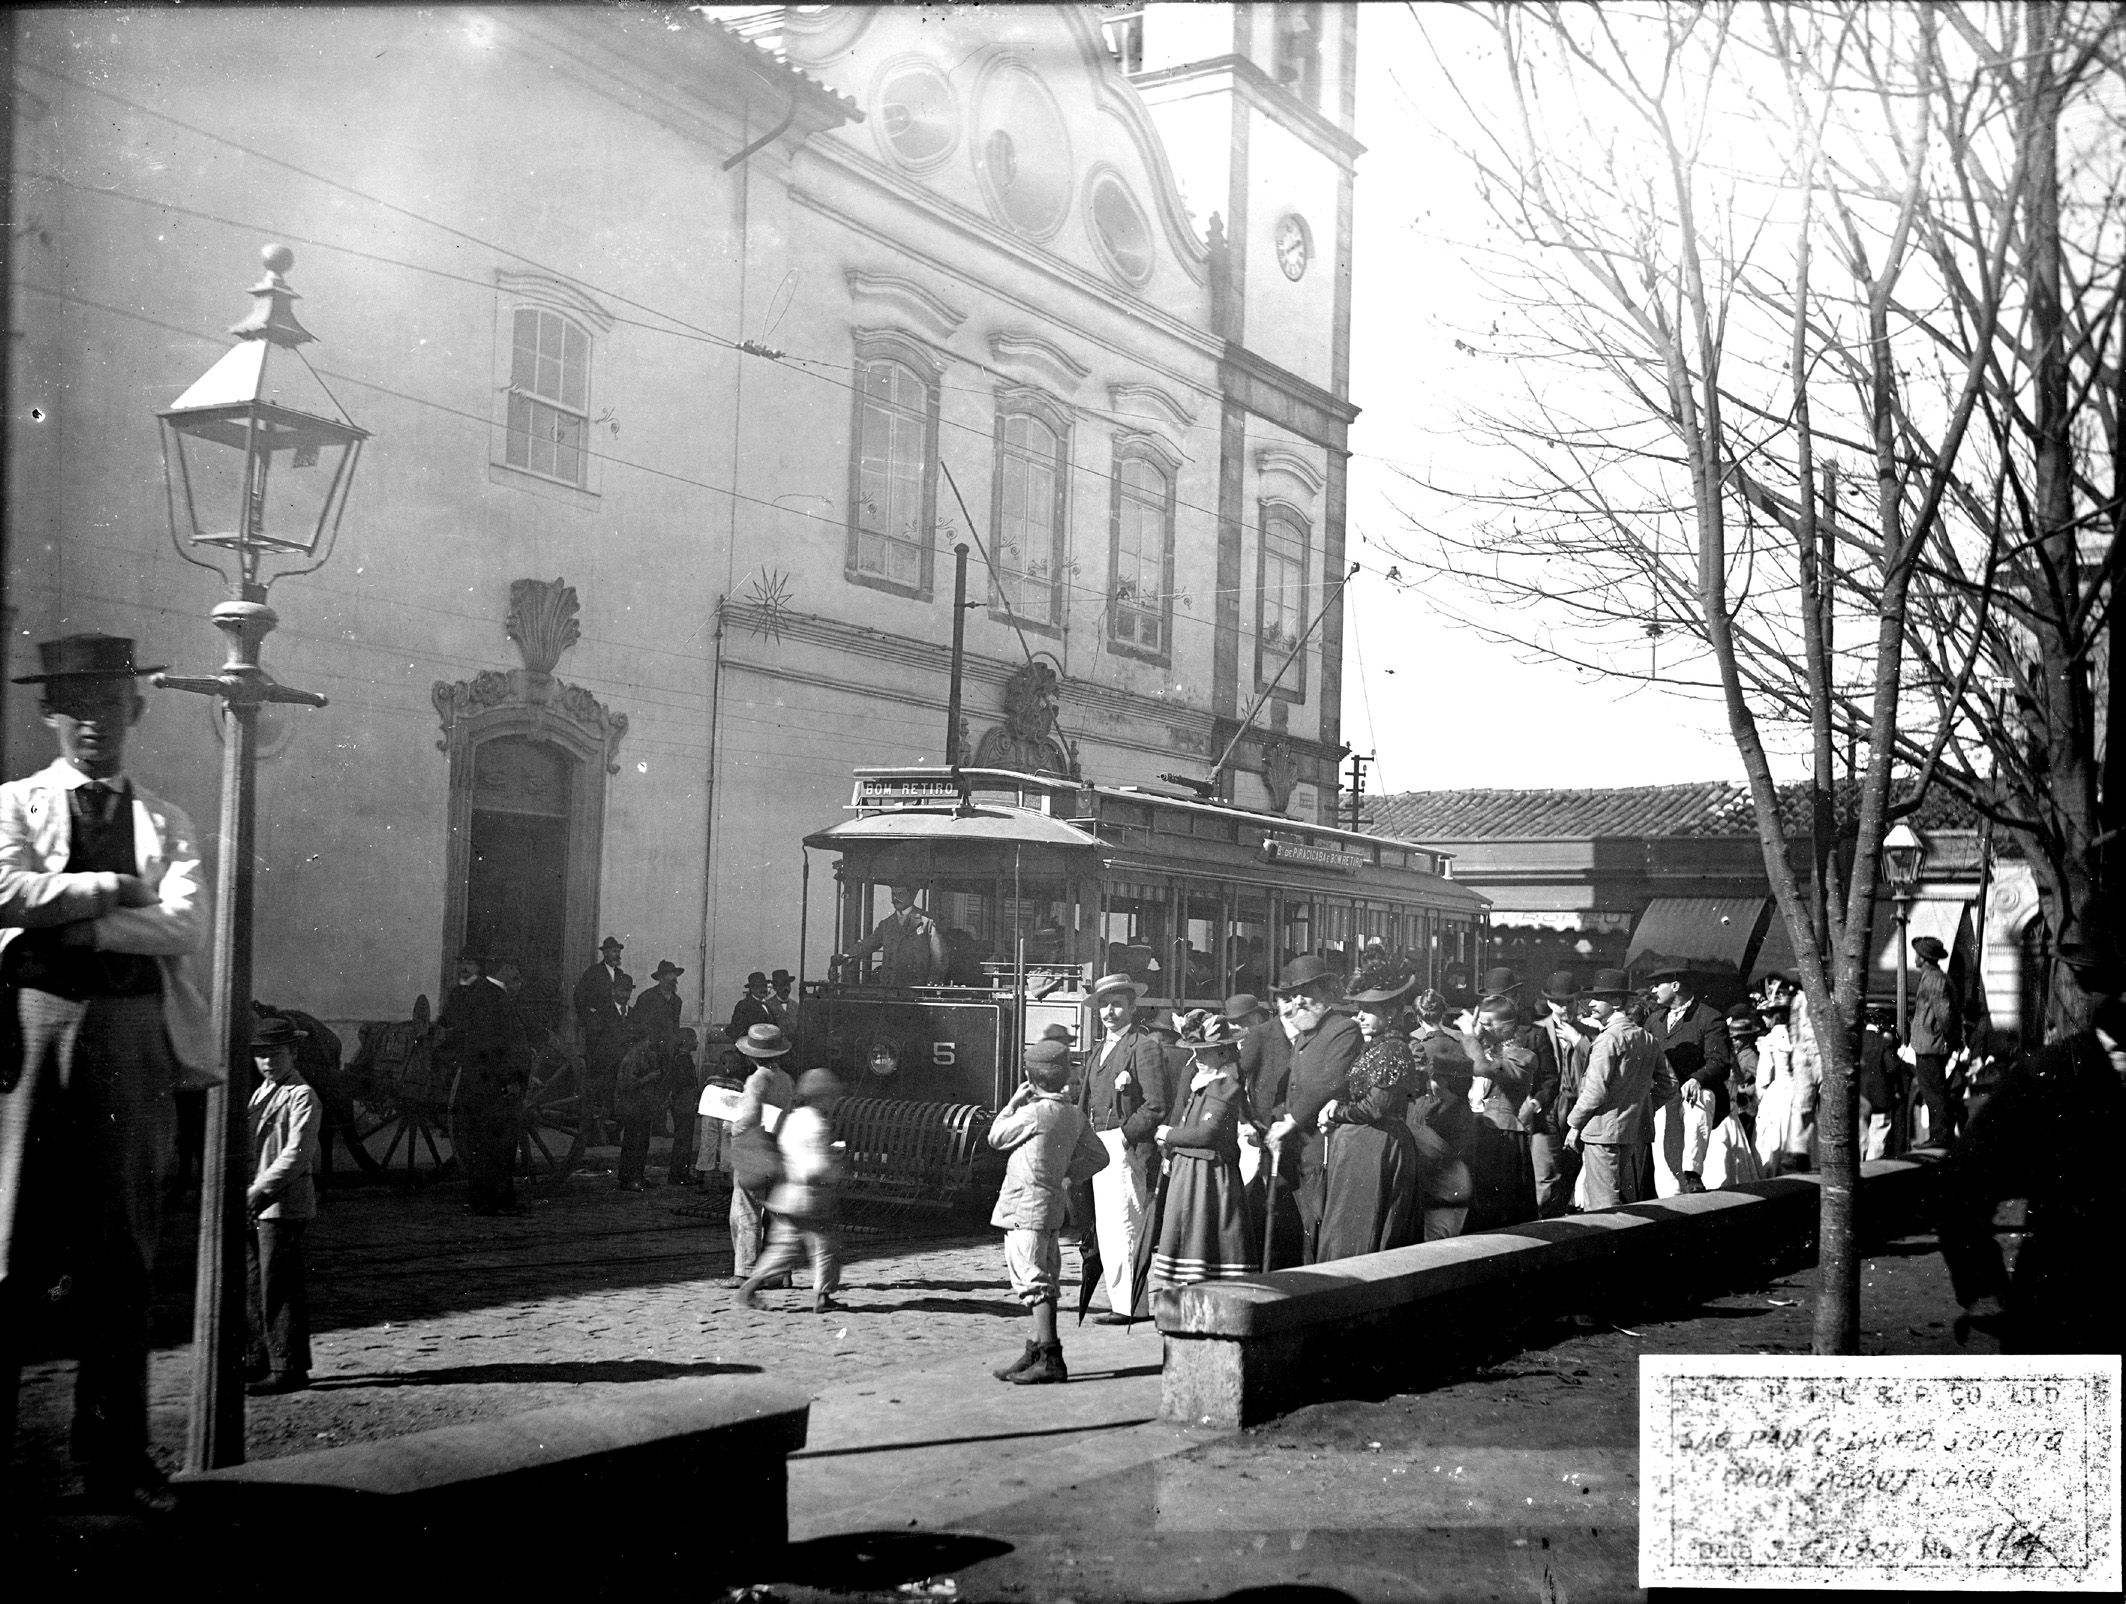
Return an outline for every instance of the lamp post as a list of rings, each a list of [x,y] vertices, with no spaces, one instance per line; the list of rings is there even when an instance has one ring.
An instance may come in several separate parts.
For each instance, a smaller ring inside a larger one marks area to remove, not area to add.
[[[249,316],[229,329],[239,341],[160,416],[171,539],[181,558],[221,574],[231,593],[209,615],[227,641],[227,660],[213,676],[155,675],[156,685],[220,698],[224,740],[215,913],[212,1018],[228,1078],[207,1093],[194,1325],[193,1384],[186,1470],[237,1465],[244,1457],[245,1244],[250,1147],[247,1128],[258,709],[270,702],[325,706],[325,697],[277,684],[260,664],[260,645],[279,620],[265,599],[272,580],[315,570],[329,557],[366,433],[349,419],[297,348],[313,339],[293,315],[294,293],[283,276],[294,260],[287,246],[269,245]],[[233,554],[235,567],[193,555],[199,549]],[[308,565],[265,572],[267,562],[292,560]]]
[[[1885,836],[1882,849],[1886,875],[1890,882],[1898,934],[1898,956],[1896,1002],[1899,1041],[1903,1042],[1908,1036],[1907,1000],[1908,980],[1908,933],[1910,908],[1928,849],[1925,840],[1901,818]]]

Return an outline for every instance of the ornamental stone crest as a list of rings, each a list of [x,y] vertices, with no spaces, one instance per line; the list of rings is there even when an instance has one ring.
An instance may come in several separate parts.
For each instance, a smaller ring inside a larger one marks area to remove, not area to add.
[[[553,735],[582,757],[597,760],[606,774],[618,773],[617,750],[630,724],[625,714],[611,711],[584,688],[557,679],[551,672],[561,655],[580,639],[576,593],[559,578],[551,582],[523,579],[512,582],[505,629],[519,647],[525,667],[511,670],[483,670],[469,680],[433,682],[431,696],[442,726],[437,750],[447,753],[474,728],[503,722],[525,733]]]
[[[1078,756],[1074,745],[1064,739],[1057,727],[1062,678],[1052,665],[1036,657],[1014,671],[1004,685],[1004,722],[985,733],[975,752],[972,766],[1079,777]]]
[[[1273,740],[1263,744],[1261,775],[1274,810],[1281,813],[1286,811],[1293,790],[1301,777],[1299,760],[1288,743],[1282,740]]]

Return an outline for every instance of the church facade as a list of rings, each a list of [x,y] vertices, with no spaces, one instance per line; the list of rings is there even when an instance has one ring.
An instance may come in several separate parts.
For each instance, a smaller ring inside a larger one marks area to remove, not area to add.
[[[259,773],[257,994],[336,1020],[402,1017],[466,942],[511,954],[552,1012],[604,934],[619,935],[638,976],[663,957],[685,966],[689,1017],[722,1019],[750,969],[799,968],[803,835],[839,818],[856,765],[945,760],[956,556],[967,548],[962,750],[973,760],[1145,785],[1181,773],[1243,804],[1325,818],[1336,802],[1348,369],[1354,6],[658,9],[25,12],[20,19],[9,512],[10,663],[46,634],[93,627],[137,636],[150,659],[204,672],[220,645],[204,618],[220,587],[171,543],[154,417],[216,359],[267,240],[289,244],[315,373],[371,436],[331,561],[274,589],[270,669],[331,705],[268,711]],[[142,777],[212,819],[221,735],[211,714],[160,693],[134,747]],[[8,697],[9,772],[43,760],[33,700]]]

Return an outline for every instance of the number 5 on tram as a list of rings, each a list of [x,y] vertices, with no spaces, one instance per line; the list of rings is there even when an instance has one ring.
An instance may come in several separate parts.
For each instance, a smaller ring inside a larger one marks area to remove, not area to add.
[[[858,1186],[881,1193],[938,1197],[981,1191],[1001,1172],[980,1138],[1019,1080],[1022,1050],[1060,1024],[1083,1053],[1096,1032],[1088,988],[1101,975],[1125,971],[1147,988],[1139,1007],[1149,1015],[1218,1007],[1235,992],[1267,998],[1277,972],[1294,957],[1317,953],[1348,975],[1373,946],[1407,955],[1426,986],[1450,966],[1479,967],[1487,899],[1451,880],[1447,856],[1425,846],[1156,791],[987,769],[858,769],[848,819],[807,837],[801,971],[812,928],[811,851],[836,854],[828,977],[803,982],[796,1026],[799,1063],[832,1067],[849,1092],[838,1118]]]

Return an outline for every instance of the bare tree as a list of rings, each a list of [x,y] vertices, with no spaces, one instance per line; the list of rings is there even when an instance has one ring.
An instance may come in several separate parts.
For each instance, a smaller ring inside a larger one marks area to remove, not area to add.
[[[2113,12],[2078,14],[2066,31],[2019,8],[1666,6],[1585,8],[1552,6],[1489,10],[1496,78],[1468,91],[1472,160],[1501,241],[1484,260],[1505,316],[1485,343],[1521,379],[1521,393],[1485,414],[1485,437],[1516,466],[1507,487],[1454,492],[1488,510],[1473,522],[1424,517],[1400,558],[1457,584],[1492,629],[1580,664],[1718,695],[1749,784],[1770,883],[1788,927],[1826,1072],[1818,1136],[1825,1191],[1817,1351],[1854,1351],[1860,1266],[1851,1226],[1857,1168],[1855,1066],[1883,832],[1938,777],[2015,829],[2037,825],[2044,806],[2003,807],[1996,747],[2041,745],[2046,773],[2089,772],[2089,804],[2052,821],[2067,842],[2084,813],[2100,827],[2089,728],[2061,690],[2062,728],[2033,744],[1986,710],[2003,642],[2087,676],[2089,635],[2047,644],[2029,597],[2087,629],[2108,622],[2108,570],[2081,572],[2072,469],[2058,461],[2073,402],[2116,384],[2116,284],[2049,313],[2066,382],[2046,378],[2043,295],[2026,289],[2058,178],[2046,145],[2076,115],[2071,89],[2108,65]],[[1806,729],[1814,774],[1813,863],[1797,864],[1765,741],[1784,724]],[[1849,869],[1830,851],[1836,738],[1863,741]],[[2101,231],[2073,256],[2079,286],[2108,261]],[[2034,539],[2017,542],[2001,510],[2022,496]]]

